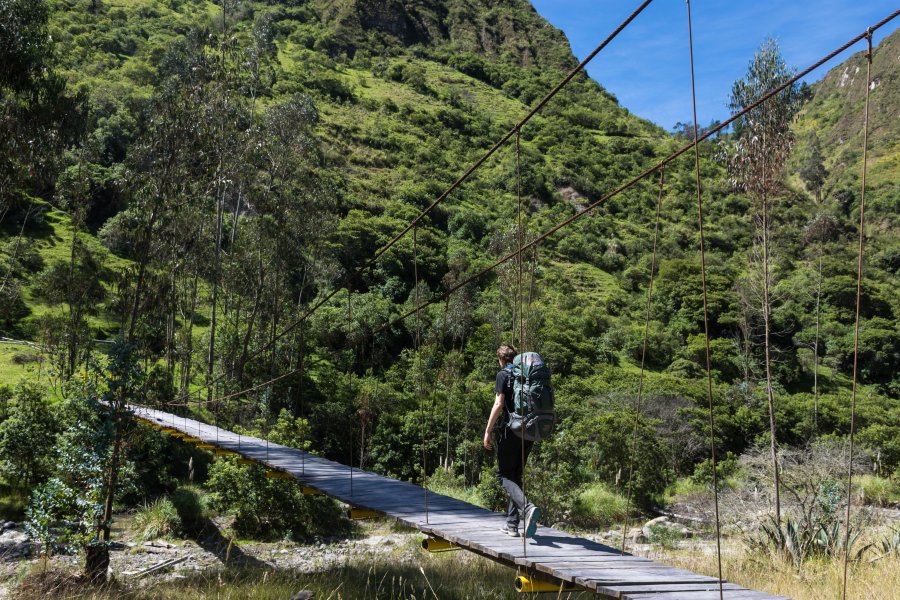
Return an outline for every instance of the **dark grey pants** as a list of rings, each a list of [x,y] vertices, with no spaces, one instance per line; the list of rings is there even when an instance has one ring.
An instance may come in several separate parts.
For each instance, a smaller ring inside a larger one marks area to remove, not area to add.
[[[505,426],[501,432],[497,443],[498,477],[509,498],[507,517],[507,523],[511,526],[518,526],[520,518],[524,518],[524,511],[528,502],[522,488],[524,466],[534,442],[524,441],[524,462],[523,458],[523,441]]]

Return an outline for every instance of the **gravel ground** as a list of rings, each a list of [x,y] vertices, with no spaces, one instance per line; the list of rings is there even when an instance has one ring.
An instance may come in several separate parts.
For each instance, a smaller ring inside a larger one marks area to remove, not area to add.
[[[362,537],[319,539],[303,544],[286,541],[268,543],[258,542],[232,542],[220,534],[197,540],[158,540],[143,542],[129,539],[128,532],[118,531],[120,541],[115,542],[110,552],[111,572],[116,578],[127,579],[135,573],[171,559],[185,559],[177,565],[159,573],[140,578],[145,584],[182,578],[191,572],[215,569],[226,563],[231,564],[240,563],[312,573],[328,570],[349,562],[381,556],[395,556],[399,552],[415,553],[421,533],[391,533],[383,522],[361,526]],[[20,574],[41,560],[33,555],[34,547],[18,524],[0,524],[0,600],[11,598],[11,590]],[[82,565],[82,556],[55,556],[50,559],[51,566],[77,571]],[[219,522],[222,528],[227,523]]]

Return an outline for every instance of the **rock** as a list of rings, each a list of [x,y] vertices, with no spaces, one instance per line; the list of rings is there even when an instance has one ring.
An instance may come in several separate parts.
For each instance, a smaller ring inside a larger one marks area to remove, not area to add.
[[[661,516],[650,520],[646,522],[642,528],[643,537],[648,538],[652,537],[652,528],[655,526],[669,526],[670,524],[669,518],[665,516]]]
[[[314,592],[306,590],[302,590],[293,595],[290,600],[309,600],[313,599],[315,595]]]

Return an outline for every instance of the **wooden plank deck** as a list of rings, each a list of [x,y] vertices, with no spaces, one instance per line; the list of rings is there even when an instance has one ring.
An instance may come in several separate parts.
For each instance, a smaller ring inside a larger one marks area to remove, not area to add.
[[[423,487],[357,469],[351,471],[348,466],[251,436],[244,436],[191,419],[144,407],[131,406],[136,418],[190,435],[218,448],[231,451],[273,469],[288,473],[304,485],[353,506],[377,512],[431,536],[452,542],[463,548],[516,568],[523,568],[538,577],[561,581],[591,590],[601,597],[622,600],[720,600],[718,579],[657,563],[648,559],[621,553],[616,549],[551,528],[538,525],[536,536],[523,547],[521,538],[509,538],[498,531],[505,522],[505,516],[452,498],[431,492],[426,493]],[[787,600],[782,597],[745,589],[735,584],[724,583],[724,600]]]

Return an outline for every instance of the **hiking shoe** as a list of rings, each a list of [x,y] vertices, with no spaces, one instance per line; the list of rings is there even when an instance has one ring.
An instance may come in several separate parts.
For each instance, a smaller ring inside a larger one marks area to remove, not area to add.
[[[541,510],[534,505],[529,503],[526,507],[524,512],[525,516],[524,523],[524,535],[526,538],[530,538],[534,537],[536,530],[538,521],[541,516]]]
[[[518,527],[514,525],[506,524],[499,529],[504,533],[511,537],[520,537],[519,530],[518,532]]]

